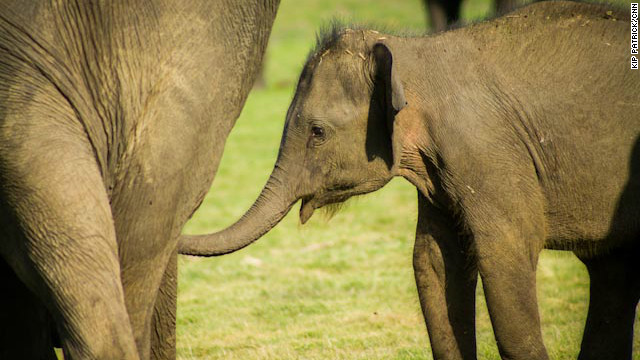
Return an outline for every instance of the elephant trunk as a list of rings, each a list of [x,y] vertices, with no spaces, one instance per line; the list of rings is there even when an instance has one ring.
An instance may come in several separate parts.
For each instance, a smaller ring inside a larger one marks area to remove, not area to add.
[[[283,172],[276,163],[274,170],[259,196],[249,210],[235,223],[229,227],[216,233],[201,235],[182,235],[178,245],[178,250],[180,254],[199,256],[218,256],[233,252],[248,246],[270,230],[281,221],[298,199],[290,188],[286,189],[281,179]]]

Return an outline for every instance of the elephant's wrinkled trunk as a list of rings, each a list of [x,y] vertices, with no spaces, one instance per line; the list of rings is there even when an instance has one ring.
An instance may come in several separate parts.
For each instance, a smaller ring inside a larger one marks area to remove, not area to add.
[[[233,252],[248,246],[270,230],[286,215],[298,199],[290,188],[286,188],[281,180],[283,171],[277,165],[258,198],[247,212],[235,223],[229,227],[216,233],[201,235],[181,235],[178,248],[180,254],[199,256],[218,256]]]

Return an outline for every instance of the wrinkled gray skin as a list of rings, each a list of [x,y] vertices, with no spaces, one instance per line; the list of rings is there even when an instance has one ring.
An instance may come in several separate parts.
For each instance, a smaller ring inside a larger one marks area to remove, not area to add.
[[[183,226],[201,202],[215,175],[226,137],[239,114],[259,68],[279,0],[226,0],[46,1],[4,0],[0,5],[0,272],[4,291],[0,301],[0,359],[54,359],[53,344],[59,340],[67,356],[76,359],[128,359],[175,358],[176,243]]]
[[[237,250],[251,243],[278,223],[296,201],[302,199],[300,218],[304,224],[317,208],[378,189],[395,176],[403,176],[418,189],[419,214],[414,255],[415,277],[435,359],[476,359],[475,322],[475,292],[478,275],[482,278],[486,300],[501,356],[506,359],[546,359],[536,299],[536,265],[542,248],[573,251],[586,265],[591,278],[591,296],[580,359],[631,359],[635,307],[640,296],[640,223],[638,219],[640,192],[640,73],[629,70],[629,18],[625,9],[606,14],[610,7],[566,2],[543,2],[524,7],[508,16],[424,38],[401,38],[369,31],[346,30],[328,35],[305,66],[289,110],[276,166],[258,200],[238,222],[218,234],[184,237],[179,251],[196,255],[216,255]]]
[[[462,0],[457,0],[453,1],[449,0],[424,0],[424,5],[427,10],[427,19],[434,31],[444,31],[450,26],[459,21],[462,2]],[[496,0],[494,3],[496,14],[503,14],[515,8],[517,1],[515,0]]]

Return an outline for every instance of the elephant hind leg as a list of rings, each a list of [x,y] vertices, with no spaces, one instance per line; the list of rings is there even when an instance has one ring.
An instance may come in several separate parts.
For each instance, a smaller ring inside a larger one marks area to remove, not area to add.
[[[55,127],[37,136],[24,136],[18,144],[4,138],[6,146],[0,149],[0,218],[0,236],[4,239],[0,244],[0,253],[23,283],[47,306],[56,323],[65,352],[73,358],[118,359],[138,359],[137,352],[123,294],[115,233],[109,202],[101,175],[90,147],[81,141],[71,141],[69,133],[57,133]]]
[[[640,298],[640,246],[632,250],[623,250],[592,258],[581,258],[589,273],[590,279],[590,297],[588,313],[579,358],[580,360],[593,359],[632,359],[633,333],[636,307]]]
[[[151,340],[151,351],[150,356],[152,360],[169,359],[176,359],[176,333],[177,287],[177,254],[175,251],[169,259],[155,303],[152,325]]]

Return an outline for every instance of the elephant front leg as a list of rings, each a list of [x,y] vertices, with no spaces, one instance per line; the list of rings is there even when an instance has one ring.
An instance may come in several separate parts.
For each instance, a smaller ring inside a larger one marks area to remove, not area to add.
[[[473,260],[466,250],[466,245],[454,230],[454,222],[427,202],[427,200],[419,193],[419,213],[413,262],[417,287],[421,305],[430,338],[434,359],[476,359],[475,319],[475,292],[477,280],[477,272]]]
[[[537,304],[536,289],[536,266],[539,252],[528,246],[529,242],[516,235],[518,230],[512,231],[493,231],[494,236],[487,236],[481,233],[474,233],[475,242],[477,247],[477,260],[479,272],[482,279],[485,296],[499,351],[503,359],[520,359],[524,360],[543,359],[549,359],[542,338],[541,327]]]

